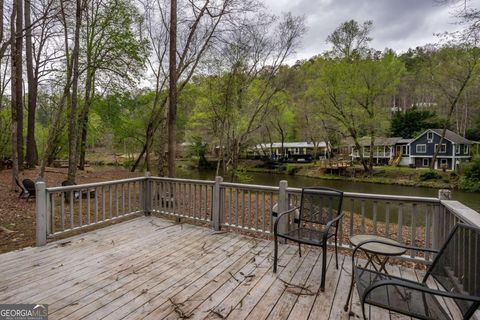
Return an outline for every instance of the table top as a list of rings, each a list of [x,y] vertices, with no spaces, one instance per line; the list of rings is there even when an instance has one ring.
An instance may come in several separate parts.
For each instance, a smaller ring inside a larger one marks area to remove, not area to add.
[[[392,246],[387,245],[382,243],[372,243],[374,242],[362,245],[362,250],[368,251],[374,253],[374,254],[389,255],[393,256],[402,255],[406,252],[406,249],[398,247]],[[362,242],[372,240],[377,240],[394,244],[400,244],[397,241],[383,237],[374,235],[370,235],[364,234],[366,235],[357,235],[350,237],[350,241],[353,246],[358,246]]]

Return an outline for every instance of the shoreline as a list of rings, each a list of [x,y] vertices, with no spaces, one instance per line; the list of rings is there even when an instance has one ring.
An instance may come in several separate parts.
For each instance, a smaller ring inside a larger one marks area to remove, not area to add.
[[[401,168],[397,170],[388,169],[388,174],[384,173],[386,167],[374,167],[374,174],[370,177],[364,176],[360,173],[356,172],[353,177],[342,175],[327,173],[322,169],[311,164],[288,164],[280,168],[274,169],[246,166],[241,167],[246,171],[250,172],[282,174],[305,177],[323,180],[331,180],[346,181],[366,183],[404,186],[430,188],[431,189],[445,189],[462,190],[458,188],[457,179],[448,178],[448,182],[443,180],[436,179],[421,181],[419,177],[428,170],[419,169]],[[442,179],[446,179],[450,172],[438,172]],[[412,171],[400,175],[400,171],[408,171]],[[395,177],[395,171],[399,173]]]

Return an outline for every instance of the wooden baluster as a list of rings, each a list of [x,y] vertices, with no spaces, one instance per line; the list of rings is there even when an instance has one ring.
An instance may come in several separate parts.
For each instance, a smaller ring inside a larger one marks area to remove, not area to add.
[[[353,227],[354,221],[354,198],[350,199],[350,219],[349,224],[350,222],[349,229],[349,235],[347,236],[352,237],[354,235],[354,231]],[[351,244],[349,244],[350,246],[351,248]]]
[[[388,238],[390,238],[390,202],[386,202],[385,213],[385,236]]]
[[[412,205],[412,209],[411,228],[411,239],[410,241],[412,246],[416,246],[416,221],[418,212],[416,203],[413,203]],[[415,250],[411,250],[410,256],[411,258],[415,258],[416,254],[416,251]]]
[[[361,232],[364,233],[365,233],[365,200],[361,200]]]
[[[65,193],[63,192],[61,192],[61,231],[64,231],[65,229]]]
[[[79,215],[78,213],[79,219],[79,227],[82,227],[83,221],[82,216],[83,214],[82,201],[83,203],[82,198],[82,191],[81,188],[78,192],[79,196]]]
[[[74,190],[70,191],[69,196],[70,201],[69,205],[70,213],[70,228],[73,229],[74,227]]]
[[[397,222],[397,241],[401,243],[403,243],[403,203],[399,203],[398,213]]]
[[[262,229],[265,233],[267,231],[266,226],[267,217],[266,216],[266,192],[262,192],[262,204],[263,202],[262,209],[262,221],[263,225]]]
[[[55,193],[51,193],[50,195],[51,199],[50,203],[51,211],[51,233],[54,234],[56,230],[56,217],[55,202],[55,198],[56,194]]]
[[[425,247],[429,248],[433,248],[434,247],[431,242],[431,235],[432,215],[432,209],[433,211],[432,205],[427,205],[426,209],[425,220],[425,236],[424,234],[425,240]],[[425,260],[429,261],[430,259],[430,253],[426,252],[428,253],[425,253]]]

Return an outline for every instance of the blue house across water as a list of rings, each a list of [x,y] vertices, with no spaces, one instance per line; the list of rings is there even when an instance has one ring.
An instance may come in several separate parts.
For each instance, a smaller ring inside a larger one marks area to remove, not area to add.
[[[373,156],[375,164],[387,164],[397,166],[412,166],[420,168],[428,168],[433,160],[436,148],[440,149],[434,164],[434,169],[442,169],[455,170],[461,162],[467,161],[471,159],[470,153],[472,142],[448,129],[441,144],[440,143],[443,129],[428,129],[414,139],[403,139],[399,137],[387,138],[376,138]],[[361,151],[364,158],[370,157],[370,137],[365,137],[360,139]],[[351,141],[349,153],[352,161],[357,161],[361,158],[359,152]]]
[[[416,138],[410,143],[410,163],[415,165],[417,167],[429,167],[437,148],[439,148],[438,156],[434,165],[434,169],[446,169],[455,170],[460,162],[469,160],[471,158],[470,153],[470,147],[473,143],[465,138],[449,130],[447,130],[444,138],[441,144],[440,143],[443,129],[428,129]]]

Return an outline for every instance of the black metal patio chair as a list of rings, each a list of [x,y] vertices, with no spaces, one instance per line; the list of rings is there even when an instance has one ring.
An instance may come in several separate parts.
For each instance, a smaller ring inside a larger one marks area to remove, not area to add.
[[[35,183],[30,179],[25,179],[20,183],[18,179],[16,178],[15,177],[15,181],[17,185],[20,189],[21,190],[19,196],[20,199],[26,199],[28,202],[28,199],[37,197],[36,196],[36,192]]]
[[[365,309],[366,304],[386,309],[419,319],[452,319],[441,304],[442,299],[452,299],[458,307],[462,319],[470,319],[480,305],[480,229],[475,227],[463,224],[457,224],[448,236],[447,240],[439,251],[430,249],[413,247],[401,244],[391,245],[407,249],[435,253],[435,257],[421,282],[417,282],[359,267],[353,267],[354,278],[362,307],[363,316],[366,320]],[[364,245],[371,242],[382,243],[381,241],[372,240],[363,242],[356,247],[351,257],[354,264],[355,254]],[[427,281],[433,278],[441,289],[432,288],[427,286]]]
[[[322,247],[323,252],[322,257],[322,262],[321,291],[324,291],[325,285],[327,243],[330,238],[334,237],[335,250],[336,268],[338,268],[337,232],[339,224],[343,215],[341,210],[343,197],[343,192],[335,189],[320,187],[302,188],[300,206],[293,208],[281,213],[272,212],[273,217],[277,217],[274,224],[274,262],[273,271],[275,274],[277,270],[278,250],[278,237],[299,243],[299,254],[301,257],[301,244],[305,244],[315,246]],[[279,229],[279,224],[283,219],[287,219],[288,229],[284,232]],[[290,217],[298,211],[298,216]]]
[[[15,178],[15,182],[17,186],[20,190],[19,199],[20,199],[26,194],[26,190],[23,185],[23,183],[22,185],[16,176]]]

